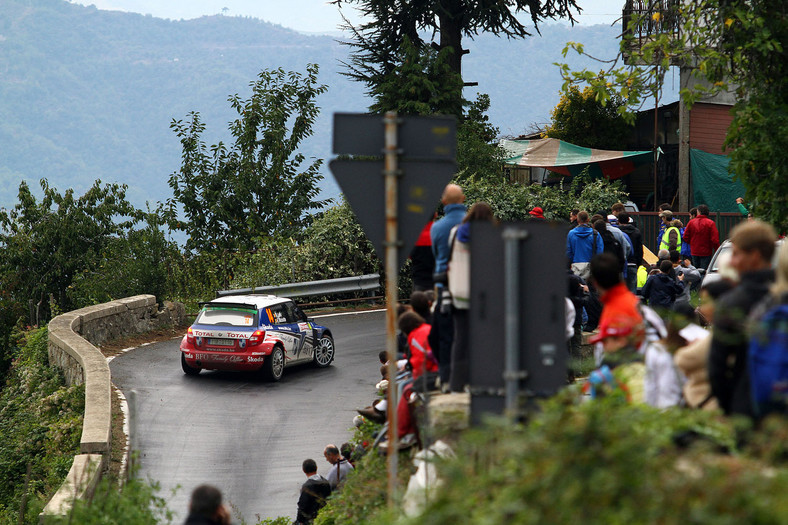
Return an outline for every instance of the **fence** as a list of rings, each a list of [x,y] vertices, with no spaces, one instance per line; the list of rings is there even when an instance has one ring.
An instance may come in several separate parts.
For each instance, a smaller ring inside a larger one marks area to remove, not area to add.
[[[661,221],[658,212],[634,212],[629,215],[634,219],[643,237],[643,244],[656,254],[658,248],[657,237]],[[716,212],[709,215],[710,218],[715,221],[720,235],[720,242],[727,238],[730,230],[745,218],[739,213],[724,213]],[[685,226],[689,220],[689,212],[673,212],[673,218],[681,220]]]

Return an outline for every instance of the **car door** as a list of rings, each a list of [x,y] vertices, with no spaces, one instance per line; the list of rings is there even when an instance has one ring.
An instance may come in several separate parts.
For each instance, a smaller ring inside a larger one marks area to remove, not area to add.
[[[303,345],[303,337],[299,333],[296,325],[292,321],[288,314],[285,304],[282,303],[266,307],[266,319],[270,322],[271,330],[276,338],[282,343],[285,351],[285,359],[290,362],[299,360],[299,354]]]
[[[298,355],[298,360],[308,360],[312,359],[314,352],[314,336],[312,326],[307,320],[306,316],[300,308],[291,301],[285,303],[288,319],[292,320],[294,329],[300,334],[302,345]]]

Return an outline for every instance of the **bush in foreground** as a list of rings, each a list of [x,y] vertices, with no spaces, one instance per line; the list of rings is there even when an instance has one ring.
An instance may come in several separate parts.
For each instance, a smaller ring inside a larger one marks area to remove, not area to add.
[[[767,465],[764,459],[778,457],[773,453],[783,445],[764,447],[785,435],[786,422],[777,423],[770,438],[762,436],[756,441],[760,446],[737,450],[736,443],[743,433],[728,421],[701,411],[674,410],[658,411],[650,408],[626,405],[611,399],[579,404],[568,393],[545,404],[542,412],[534,416],[527,425],[515,425],[498,421],[464,436],[457,448],[456,459],[441,465],[443,484],[422,516],[402,522],[415,524],[472,523],[497,524],[592,523],[788,523],[788,504],[782,496],[788,488],[788,470],[779,465]]]
[[[20,336],[21,342],[15,353],[13,364],[6,383],[0,392],[0,524],[13,523],[37,523],[37,514],[63,481],[70,468],[73,456],[79,452],[79,440],[84,409],[84,388],[80,386],[66,387],[61,375],[48,365],[47,348],[47,329],[41,328],[26,332]],[[26,503],[21,520],[19,515],[24,492],[28,465],[30,469]]]

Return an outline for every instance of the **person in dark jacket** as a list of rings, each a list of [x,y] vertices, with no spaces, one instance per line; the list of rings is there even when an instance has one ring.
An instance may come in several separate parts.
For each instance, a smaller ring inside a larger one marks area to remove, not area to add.
[[[634,292],[636,288],[637,275],[637,267],[643,259],[643,245],[642,234],[635,224],[632,222],[628,212],[621,210],[618,214],[619,229],[629,236],[633,249],[627,260],[628,267],[627,278],[627,283],[630,290]]]
[[[230,511],[222,504],[222,494],[216,487],[209,485],[200,485],[193,490],[189,505],[189,514],[183,525],[230,525],[231,521]]]
[[[747,356],[749,337],[747,331],[747,318],[754,306],[766,296],[774,279],[774,270],[770,267],[777,237],[774,227],[761,221],[755,220],[738,224],[730,233],[732,248],[729,264],[740,275],[740,284],[734,289],[720,297],[714,312],[713,322],[714,328],[709,357],[709,379],[713,393],[725,413],[752,416],[751,396],[747,362]]]
[[[683,274],[678,274],[678,280],[674,279],[670,274],[673,267],[670,260],[664,260],[660,263],[659,272],[649,277],[641,292],[641,296],[648,302],[649,306],[656,308],[671,309],[677,297],[683,293],[684,289],[683,278]]]
[[[329,481],[325,478],[317,473],[317,465],[314,459],[305,459],[302,465],[302,469],[308,480],[302,485],[297,507],[297,515],[295,523],[299,525],[306,524],[311,524],[316,517],[320,509],[325,506],[326,502],[332,491]]]
[[[433,276],[435,268],[435,260],[432,249],[431,233],[434,217],[432,221],[428,222],[423,229],[410,254],[411,264],[411,274],[414,291],[423,291],[432,290],[434,285]]]

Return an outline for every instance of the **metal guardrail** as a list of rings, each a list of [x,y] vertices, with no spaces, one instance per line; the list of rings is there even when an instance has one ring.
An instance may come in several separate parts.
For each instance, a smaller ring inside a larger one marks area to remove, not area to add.
[[[268,286],[229,290],[217,291],[215,296],[220,297],[249,294],[258,295],[267,294],[288,297],[304,297],[337,294],[335,293],[367,292],[376,290],[381,287],[379,274],[369,274],[360,276],[287,284],[275,286]]]

